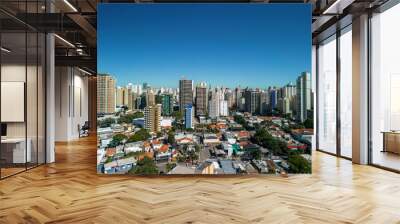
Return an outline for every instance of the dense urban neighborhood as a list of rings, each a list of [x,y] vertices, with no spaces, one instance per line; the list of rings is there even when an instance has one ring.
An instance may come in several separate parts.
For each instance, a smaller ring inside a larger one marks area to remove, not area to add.
[[[268,174],[311,173],[311,146],[313,131],[313,108],[310,75],[304,71],[298,78],[295,85],[290,83],[281,88],[269,87],[264,90],[238,87],[233,89],[221,87],[212,88],[202,81],[193,87],[193,81],[182,78],[179,82],[179,88],[153,88],[146,83],[134,85],[130,84],[126,87],[116,87],[116,81],[111,75],[103,74],[98,77],[98,125],[98,172],[106,174],[132,174],[136,175],[181,174],[185,175],[202,174],[222,174],[226,175],[241,174]]]

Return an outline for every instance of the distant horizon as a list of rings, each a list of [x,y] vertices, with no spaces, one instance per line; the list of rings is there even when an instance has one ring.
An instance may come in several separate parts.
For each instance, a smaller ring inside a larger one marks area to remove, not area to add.
[[[154,88],[177,88],[181,76],[198,83],[205,82],[213,87],[222,86],[229,88],[241,87],[258,88],[264,89],[273,86],[281,87],[291,82],[295,83],[297,77],[303,72],[311,72],[311,7],[307,4],[204,4],[162,4],[158,5],[150,4],[116,4],[104,3],[98,5],[98,69],[99,73],[106,73],[116,78],[118,86],[125,86],[129,83],[135,84],[148,82]]]
[[[192,80],[193,82],[193,87],[196,87],[196,84],[202,83],[206,83],[206,87],[209,88],[211,85],[211,88],[222,87],[226,88],[235,89],[236,87],[240,87],[243,89],[247,88],[251,88],[256,89],[254,88],[266,89],[269,87],[282,87],[287,85],[291,83],[292,85],[296,85],[296,80],[294,80],[285,84],[281,85],[272,85],[264,86],[266,85],[254,86],[246,86],[242,85],[232,86],[223,85],[215,84],[217,85],[212,85],[208,82],[203,80],[204,81],[198,81],[187,78],[185,79],[188,80]],[[144,81],[142,82],[129,82],[125,84],[122,85],[118,84],[118,80],[116,78],[116,87],[126,87],[130,84],[135,85],[139,85],[143,86],[144,83],[146,83],[152,88],[172,88],[176,89],[179,88],[179,80],[177,80],[177,85],[173,86],[164,85],[162,86],[158,86],[152,85],[152,83]],[[115,78],[112,74],[104,73],[110,75]]]

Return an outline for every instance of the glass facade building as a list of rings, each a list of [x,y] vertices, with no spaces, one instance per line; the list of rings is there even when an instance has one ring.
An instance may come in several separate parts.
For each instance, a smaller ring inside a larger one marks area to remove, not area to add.
[[[193,106],[191,105],[186,105],[185,110],[185,127],[186,129],[190,129],[193,128],[193,117],[194,115],[193,110]]]

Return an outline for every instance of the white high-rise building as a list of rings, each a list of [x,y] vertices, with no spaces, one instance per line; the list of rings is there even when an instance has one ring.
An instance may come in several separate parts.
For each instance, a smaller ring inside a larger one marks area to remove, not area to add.
[[[291,103],[290,99],[285,97],[286,98],[283,98],[282,106],[282,110],[283,114],[292,114],[292,111],[290,105],[290,101]]]
[[[123,106],[124,104],[124,88],[119,86],[118,86],[116,90],[116,106]]]
[[[221,100],[221,96],[220,92],[218,88],[217,88],[213,90],[212,90],[211,94],[211,98],[209,102],[209,117],[214,118],[218,117],[220,114],[220,105],[219,105]]]
[[[131,88],[132,88],[132,92],[139,96],[142,94],[142,85],[138,84],[133,84]]]
[[[283,92],[282,97],[285,98],[283,97],[289,98],[294,97],[296,94],[296,86],[291,83],[288,83],[287,85],[283,87],[283,91],[281,92]]]
[[[219,116],[229,116],[228,103],[228,101],[226,100],[220,100],[219,105],[220,107],[219,112]]]
[[[308,111],[311,110],[311,77],[310,73],[306,72],[303,72],[297,79],[297,81],[296,102],[297,107],[296,112],[296,120],[302,122],[303,122],[307,119]]]

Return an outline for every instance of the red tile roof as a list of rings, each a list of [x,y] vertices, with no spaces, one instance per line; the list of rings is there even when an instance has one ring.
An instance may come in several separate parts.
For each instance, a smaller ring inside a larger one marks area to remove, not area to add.
[[[159,150],[162,152],[167,152],[169,148],[169,145],[167,144],[165,144],[161,146]]]
[[[158,140],[156,139],[152,141],[153,146],[154,145],[160,144],[162,143]]]
[[[106,156],[110,157],[116,154],[116,148],[108,148],[106,152]]]
[[[185,137],[180,139],[177,141],[180,142],[187,140],[185,141],[193,142],[193,139],[191,138]]]

